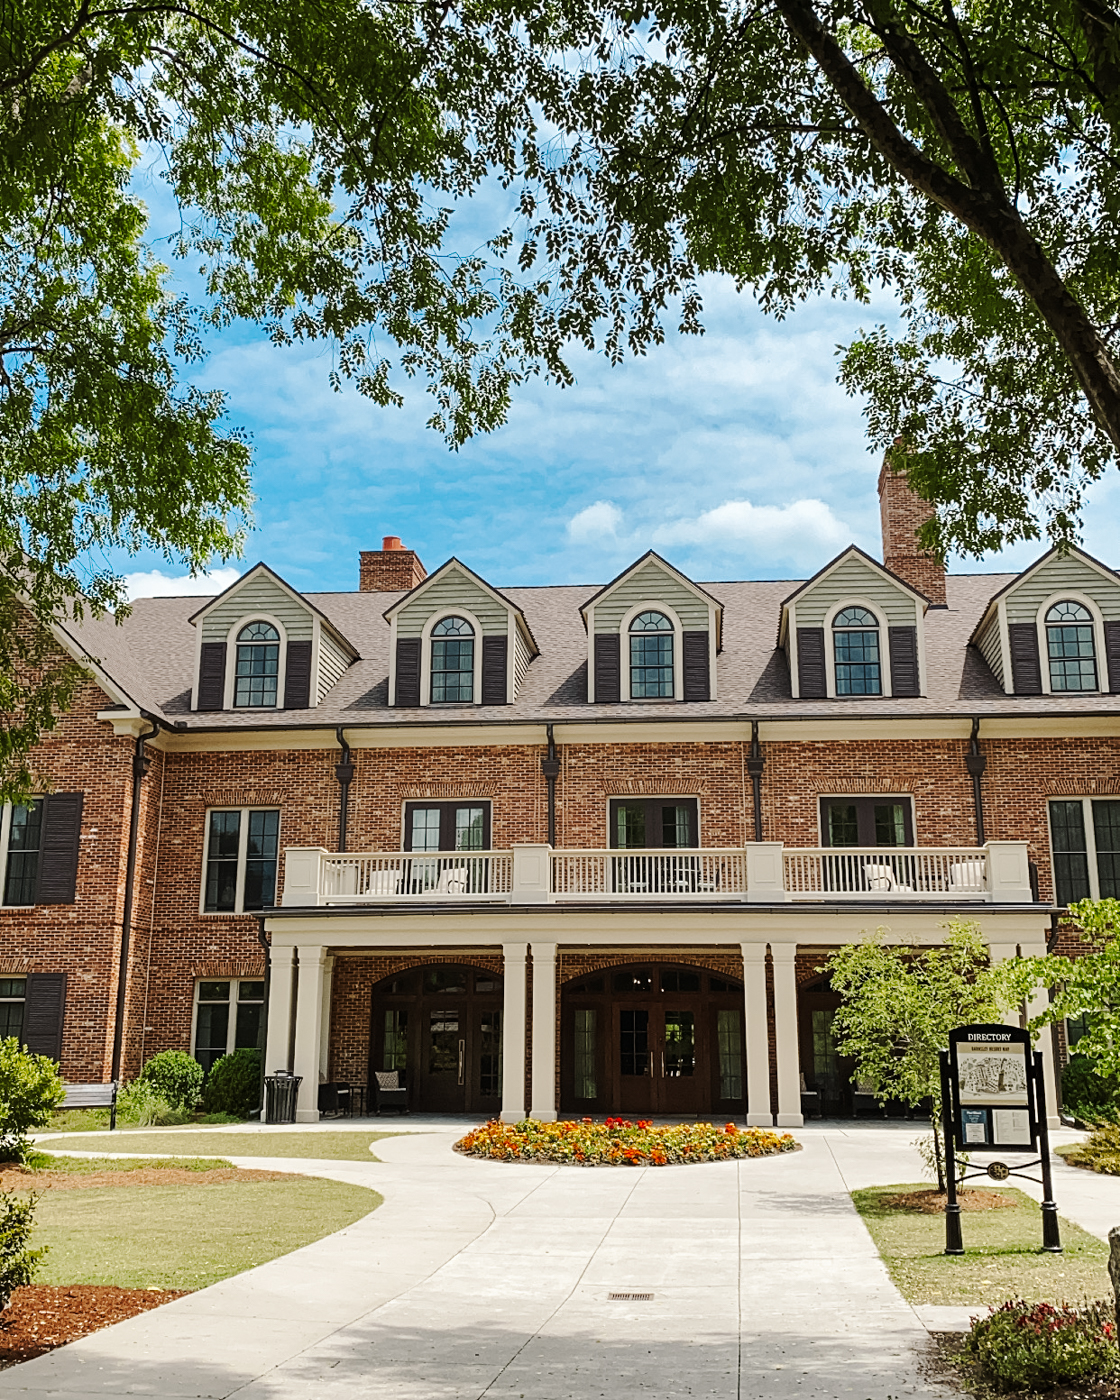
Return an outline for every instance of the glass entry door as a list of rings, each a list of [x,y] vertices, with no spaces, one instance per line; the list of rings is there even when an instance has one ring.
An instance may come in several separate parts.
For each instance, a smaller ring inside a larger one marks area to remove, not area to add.
[[[708,1095],[705,1091],[708,1077],[706,1047],[698,1033],[699,1010],[654,1004],[615,1006],[619,1109],[624,1115],[685,1114],[704,1111]]]

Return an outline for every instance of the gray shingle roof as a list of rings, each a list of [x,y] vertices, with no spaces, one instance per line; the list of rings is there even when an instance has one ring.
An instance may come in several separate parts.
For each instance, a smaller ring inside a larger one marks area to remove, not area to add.
[[[190,713],[196,634],[188,619],[203,605],[199,597],[140,599],[121,626],[105,619],[69,629],[123,690],[143,708],[168,721],[185,720],[190,729],[245,729],[434,723],[585,722],[595,720],[855,717],[1081,713],[1120,714],[1120,695],[1006,697],[969,638],[991,597],[1014,577],[1005,573],[949,576],[947,609],[931,609],[924,617],[928,695],[911,699],[792,700],[785,656],[773,646],[780,605],[798,583],[792,580],[704,583],[724,604],[723,650],[717,661],[717,699],[709,702],[657,702],[589,705],[586,701],[587,639],[579,609],[595,588],[589,585],[502,589],[503,594],[522,610],[540,648],[514,705],[392,709],[387,706],[390,630],[382,614],[404,594],[384,592],[307,594],[308,598],[361,653],[319,706],[310,710]]]

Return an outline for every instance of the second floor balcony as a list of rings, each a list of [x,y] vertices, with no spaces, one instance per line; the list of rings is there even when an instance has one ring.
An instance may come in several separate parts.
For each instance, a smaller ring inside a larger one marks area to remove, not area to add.
[[[995,841],[980,847],[880,847],[806,848],[766,842],[724,849],[572,850],[529,844],[485,851],[332,853],[323,848],[287,848],[282,902],[287,908],[369,905],[612,903],[905,903],[918,902],[1025,903],[1033,901],[1027,842]]]

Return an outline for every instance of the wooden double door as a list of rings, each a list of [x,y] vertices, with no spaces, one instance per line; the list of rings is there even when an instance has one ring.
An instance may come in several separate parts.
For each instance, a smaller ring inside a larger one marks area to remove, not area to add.
[[[457,965],[428,965],[388,979],[374,988],[371,1005],[370,1072],[397,1070],[409,1094],[409,1107],[414,1111],[457,1113],[498,1113],[502,1102],[502,1016],[503,984],[500,976],[480,969]]]
[[[745,1112],[745,1049],[743,1039],[742,985],[699,968],[665,964],[645,964],[602,972],[562,988],[561,1105],[565,1111],[614,1114],[623,1116],[733,1114]]]

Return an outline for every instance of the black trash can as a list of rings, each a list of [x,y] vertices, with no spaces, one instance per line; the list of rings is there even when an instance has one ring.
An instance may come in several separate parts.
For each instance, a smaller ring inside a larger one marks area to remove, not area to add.
[[[273,1075],[265,1077],[265,1111],[263,1121],[267,1123],[294,1123],[298,1088],[303,1078],[284,1071],[277,1071]]]

